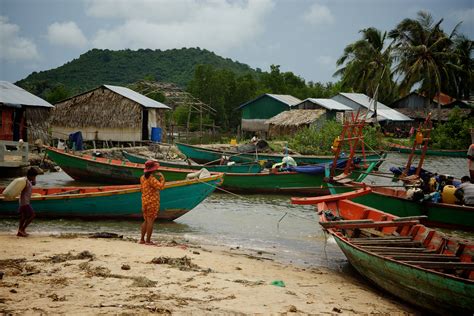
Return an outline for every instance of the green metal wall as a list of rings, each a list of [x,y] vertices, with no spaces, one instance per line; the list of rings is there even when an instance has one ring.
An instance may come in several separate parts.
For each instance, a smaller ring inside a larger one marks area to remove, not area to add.
[[[263,97],[258,99],[242,108],[242,119],[268,119],[284,111],[289,110],[289,106],[278,101],[268,96]]]

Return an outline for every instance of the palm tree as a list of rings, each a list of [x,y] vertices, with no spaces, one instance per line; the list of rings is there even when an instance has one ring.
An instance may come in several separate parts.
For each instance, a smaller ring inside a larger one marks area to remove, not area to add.
[[[456,75],[456,97],[463,99],[469,99],[470,93],[471,88],[473,83],[474,61],[472,57],[474,50],[474,42],[468,38],[464,35],[458,35],[454,41],[454,47],[456,55],[455,57]]]
[[[452,47],[452,37],[456,35],[457,25],[449,36],[440,28],[443,18],[434,24],[432,16],[428,13],[420,11],[417,19],[405,19],[399,23],[397,27],[389,33],[389,37],[395,39],[394,53],[394,57],[398,64],[394,71],[402,76],[400,83],[400,91],[402,95],[408,94],[415,84],[420,86],[420,91],[427,97],[426,106],[428,108],[433,98],[436,94],[440,94],[441,90],[442,80],[447,82],[452,81],[453,75],[452,67],[449,66],[449,61],[453,59],[454,53]],[[438,101],[438,120],[440,120],[441,110],[440,104]]]
[[[382,102],[389,102],[393,101],[395,88],[395,84],[392,78],[391,69],[392,60],[391,53],[391,45],[386,46],[387,32],[383,33],[375,28],[372,27],[360,30],[363,38],[345,47],[343,55],[337,61],[337,66],[343,66],[334,73],[334,76],[341,76],[342,88],[364,93],[371,97],[375,96],[377,86],[380,85],[380,92],[377,94]]]

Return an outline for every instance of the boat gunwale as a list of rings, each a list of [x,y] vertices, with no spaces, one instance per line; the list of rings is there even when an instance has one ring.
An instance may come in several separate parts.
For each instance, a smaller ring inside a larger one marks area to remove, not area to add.
[[[59,195],[52,195],[32,196],[31,199],[33,201],[50,200],[56,200],[73,199],[93,197],[104,197],[108,196],[134,193],[141,190],[140,184],[134,185],[123,185],[127,188],[97,192],[63,194]],[[222,174],[212,175],[208,177],[200,179],[189,179],[166,182],[163,190],[171,188],[180,187],[200,183],[208,184],[208,182],[221,179],[223,178],[224,174],[220,173]],[[80,187],[59,187],[62,189],[68,189],[75,190],[83,188],[96,188],[119,187],[120,185],[114,186],[102,186]],[[18,197],[12,200],[6,201],[3,195],[0,195],[0,201],[9,202],[13,202],[18,200]],[[57,187],[52,187],[50,188],[43,188],[46,189],[53,189]]]

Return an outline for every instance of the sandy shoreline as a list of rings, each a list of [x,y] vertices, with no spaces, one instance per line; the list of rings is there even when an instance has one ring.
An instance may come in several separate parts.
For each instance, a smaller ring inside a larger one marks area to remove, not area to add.
[[[27,314],[35,313],[58,314],[146,314],[151,313],[174,314],[190,313],[197,314],[220,313],[269,314],[287,313],[306,314],[412,314],[417,312],[412,308],[350,276],[326,268],[308,269],[277,263],[261,254],[253,254],[241,249],[231,249],[227,247],[201,246],[163,235],[154,235],[160,246],[148,246],[136,244],[133,240],[88,238],[83,236],[69,238],[35,235],[25,238],[19,238],[10,234],[0,233],[0,271],[4,273],[0,283],[0,313]],[[275,281],[283,281],[285,287],[278,286],[271,284]]]

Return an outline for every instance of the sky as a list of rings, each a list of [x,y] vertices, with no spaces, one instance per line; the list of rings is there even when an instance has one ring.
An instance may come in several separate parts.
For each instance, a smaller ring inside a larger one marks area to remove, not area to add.
[[[308,81],[321,82],[338,81],[333,75],[337,68],[336,61],[342,54],[345,46],[361,38],[360,29],[375,27],[383,31],[389,31],[405,18],[415,18],[420,10],[430,12],[436,21],[443,18],[442,27],[447,33],[451,32],[457,23],[462,22],[459,31],[474,40],[474,0],[234,0],[26,0],[0,0],[0,79],[12,82],[22,79],[34,71],[48,70],[62,65],[78,57],[92,48],[111,49],[167,49],[187,47],[198,47],[212,51],[223,57],[229,58],[269,72],[271,64],[280,65],[281,71],[290,71]]]

